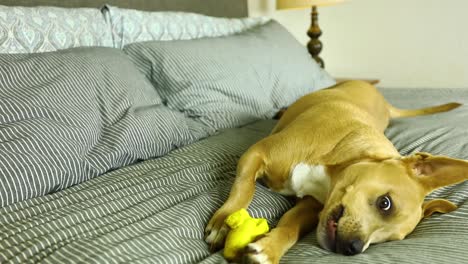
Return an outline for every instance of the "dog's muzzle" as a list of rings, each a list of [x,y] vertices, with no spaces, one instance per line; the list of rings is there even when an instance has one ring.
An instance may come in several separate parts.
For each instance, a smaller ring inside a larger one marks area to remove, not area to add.
[[[355,255],[361,253],[363,249],[364,245],[363,241],[359,239],[354,239],[350,240],[346,240],[346,241],[341,240],[337,240],[337,252],[341,253],[345,255]]]
[[[346,255],[354,255],[358,254],[362,252],[364,246],[364,242],[359,239],[344,239],[339,236],[338,227],[339,222],[342,217],[344,213],[345,209],[341,204],[333,210],[328,219],[326,227],[326,231],[327,241],[326,241],[328,248],[334,252],[339,253]]]

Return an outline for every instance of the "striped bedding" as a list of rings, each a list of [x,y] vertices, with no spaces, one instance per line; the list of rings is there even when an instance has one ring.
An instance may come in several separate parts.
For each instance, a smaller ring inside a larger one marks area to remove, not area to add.
[[[84,47],[54,52],[27,54],[0,54],[0,207],[20,201],[58,191],[90,179],[111,170],[142,160],[164,155],[175,147],[188,144],[206,135],[202,126],[187,118],[181,113],[167,108],[155,89],[134,66],[132,62],[119,49],[92,47]]]
[[[83,183],[56,193],[20,202],[0,209],[0,263],[34,262],[54,263],[225,263],[220,253],[210,254],[203,240],[203,231],[205,223],[226,198],[235,175],[236,162],[242,153],[252,144],[269,133],[276,121],[264,120],[243,127],[224,130],[218,134],[173,151],[162,157],[145,161],[113,171]],[[466,244],[468,240],[468,182],[445,188],[432,194],[431,198],[438,197],[447,198],[458,205],[459,209],[449,214],[437,215],[425,220],[404,240],[371,246],[365,253],[351,257],[341,256],[319,248],[314,234],[308,235],[292,248],[281,260],[285,263],[468,263],[468,254]],[[468,106],[464,106],[451,112],[422,117],[394,120],[386,133],[404,155],[417,151],[425,151],[468,159],[468,121]],[[468,90],[403,90],[383,90],[384,94],[391,102],[400,107],[420,107],[454,100],[468,104]],[[254,200],[249,210],[256,217],[266,217],[271,225],[293,204],[287,199],[258,185]]]
[[[312,60],[306,50],[281,24],[273,20],[235,35],[212,38],[202,38],[194,40],[136,42],[125,46],[124,51],[144,75],[148,78],[168,107],[179,111],[210,128],[219,129],[241,126],[259,119],[268,119],[274,116],[279,110],[291,104],[300,97],[310,92],[334,85],[335,80]]]

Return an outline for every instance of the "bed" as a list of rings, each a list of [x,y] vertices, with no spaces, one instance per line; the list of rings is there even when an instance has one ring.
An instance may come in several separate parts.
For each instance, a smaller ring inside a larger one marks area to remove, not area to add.
[[[2,28],[0,39],[3,49],[0,56],[0,263],[226,263],[221,252],[211,253],[203,239],[205,224],[227,197],[234,178],[238,159],[247,148],[268,134],[277,121],[272,118],[278,110],[288,105],[303,94],[332,85],[334,81],[308,57],[306,49],[298,44],[276,23],[263,18],[247,20],[247,1],[235,0],[108,1],[0,0],[0,24],[17,23],[13,15],[28,12],[35,14],[45,11],[19,9],[13,12],[5,6],[30,6],[43,5],[92,8],[86,14],[72,13],[90,25],[83,33],[73,21],[50,26],[46,40],[38,33],[38,43],[6,40],[14,35]],[[468,263],[466,244],[468,240],[468,181],[433,192],[429,198],[445,198],[460,206],[455,212],[425,218],[405,240],[371,246],[365,253],[350,258],[320,249],[313,232],[301,240],[281,259],[283,263]],[[456,101],[465,105],[452,111],[429,116],[393,120],[385,132],[403,156],[420,151],[468,159],[468,89],[390,89],[380,88],[387,100],[399,108],[414,108]],[[272,227],[291,206],[293,201],[258,184],[255,197],[248,211],[254,216],[266,218]],[[149,22],[164,21],[159,31],[147,27],[136,34],[134,29],[135,17]],[[198,13],[187,16],[178,13],[165,13],[154,16],[127,8],[149,11],[182,11]],[[50,34],[51,29],[60,31],[61,41],[55,41]],[[73,11],[47,10],[55,16]],[[107,34],[94,28],[105,27]],[[37,26],[44,22],[32,19]],[[36,32],[23,27],[23,32]]]

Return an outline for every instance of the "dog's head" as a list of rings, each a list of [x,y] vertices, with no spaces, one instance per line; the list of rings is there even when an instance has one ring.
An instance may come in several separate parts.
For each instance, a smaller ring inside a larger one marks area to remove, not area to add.
[[[425,202],[424,197],[437,188],[461,182],[468,179],[468,162],[440,156],[434,156],[424,153],[419,153],[412,156],[399,159],[391,159],[380,161],[359,162],[340,169],[332,177],[331,188],[323,210],[320,215],[320,219],[317,231],[318,240],[321,246],[329,250],[347,255],[352,255],[360,253],[367,249],[370,244],[393,240],[401,240],[413,230],[421,219],[430,215],[435,212],[445,213],[455,210],[456,206],[448,201],[439,199]]]

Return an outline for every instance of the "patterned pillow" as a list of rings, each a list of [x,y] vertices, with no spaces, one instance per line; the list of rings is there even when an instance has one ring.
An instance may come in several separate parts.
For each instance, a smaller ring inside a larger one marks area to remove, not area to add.
[[[163,155],[176,147],[190,143],[203,135],[203,129],[180,113],[167,108],[161,104],[161,99],[152,86],[121,50],[110,48],[76,48],[56,52],[29,54],[0,54],[0,207],[30,198],[58,191],[87,180],[109,171],[141,160]]]
[[[111,30],[106,23],[99,9],[85,8],[76,8],[38,7],[9,7],[0,5],[0,53],[27,53],[52,51],[74,47],[83,46],[100,46],[113,47]]]
[[[106,20],[111,26],[114,39],[114,47],[121,48],[130,43],[155,40],[184,40],[208,37],[216,37],[234,34],[267,22],[267,18],[222,18],[212,17],[194,13],[176,12],[149,12],[130,9],[125,9],[107,5],[102,9]]]
[[[126,46],[124,50],[152,83],[169,107],[180,111],[213,129],[240,126],[255,120],[271,118],[280,109],[291,104],[301,96],[312,91],[333,85],[335,81],[315,63],[305,48],[283,27],[274,20],[265,24],[235,35],[216,38],[208,38],[185,41],[158,41],[134,43]]]

